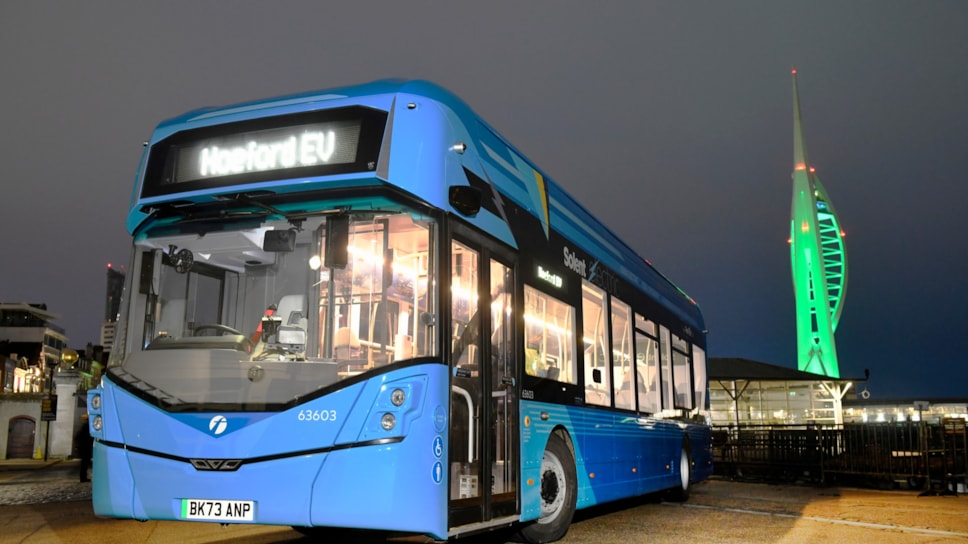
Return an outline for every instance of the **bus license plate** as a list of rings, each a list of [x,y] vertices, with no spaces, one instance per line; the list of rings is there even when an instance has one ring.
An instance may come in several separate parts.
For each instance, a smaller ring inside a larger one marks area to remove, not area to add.
[[[254,501],[195,499],[182,499],[181,510],[181,519],[192,520],[209,520],[226,522],[241,521],[254,521]]]

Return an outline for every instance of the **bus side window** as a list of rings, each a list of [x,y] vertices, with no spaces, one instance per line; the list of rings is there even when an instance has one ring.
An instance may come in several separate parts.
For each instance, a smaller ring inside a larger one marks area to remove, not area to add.
[[[584,279],[582,285],[583,298],[582,303],[583,324],[582,339],[584,351],[585,386],[585,403],[604,406],[610,406],[611,387],[609,376],[609,369],[611,362],[609,355],[609,339],[607,334],[605,317],[607,312],[605,292]]]
[[[659,331],[660,340],[659,344],[660,348],[660,364],[661,402],[662,409],[674,409],[674,398],[672,370],[672,362],[670,332],[668,328],[664,326],[660,326]]]
[[[706,396],[707,370],[706,356],[704,350],[693,344],[693,372],[695,395],[695,403],[694,408],[705,411],[707,402]]]
[[[635,370],[632,361],[631,330],[631,311],[629,306],[616,298],[612,297],[611,302],[612,353],[613,363],[613,383],[615,402],[615,407],[631,410],[635,408]]]
[[[576,366],[573,346],[574,330],[574,308],[555,298],[526,285],[525,290],[525,370],[529,375],[573,384],[577,383]]]

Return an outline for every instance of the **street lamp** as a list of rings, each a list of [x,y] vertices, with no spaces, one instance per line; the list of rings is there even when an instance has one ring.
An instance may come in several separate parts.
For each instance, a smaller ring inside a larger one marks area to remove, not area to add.
[[[74,364],[78,361],[79,357],[78,352],[70,348],[64,348],[62,352],[62,362],[66,363],[69,367],[73,367]]]

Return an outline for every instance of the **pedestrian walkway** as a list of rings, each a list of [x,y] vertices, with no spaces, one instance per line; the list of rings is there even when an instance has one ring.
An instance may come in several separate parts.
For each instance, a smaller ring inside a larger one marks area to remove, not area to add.
[[[78,473],[80,466],[78,460],[39,460],[19,459],[0,461],[0,505],[31,504],[90,500],[92,489],[90,482],[80,482]]]
[[[64,462],[78,462],[75,460],[54,459],[46,460],[28,459],[24,458],[22,459],[10,459],[0,460],[0,471],[36,470],[46,468]]]

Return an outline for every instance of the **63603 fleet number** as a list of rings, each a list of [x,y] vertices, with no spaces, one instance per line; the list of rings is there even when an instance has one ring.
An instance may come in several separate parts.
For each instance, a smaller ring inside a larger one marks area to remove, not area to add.
[[[337,420],[337,411],[330,409],[316,410],[306,409],[299,411],[297,417],[298,421],[315,422],[332,422]]]

